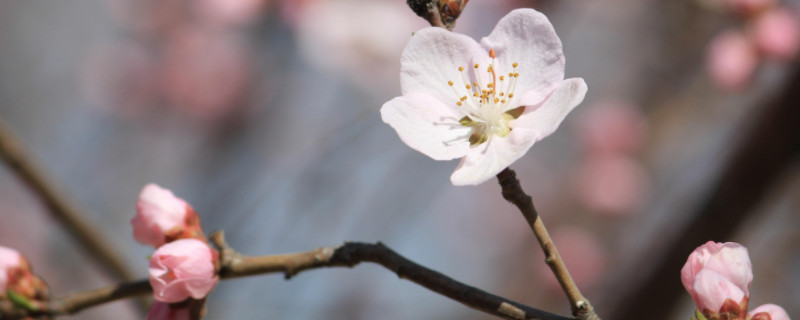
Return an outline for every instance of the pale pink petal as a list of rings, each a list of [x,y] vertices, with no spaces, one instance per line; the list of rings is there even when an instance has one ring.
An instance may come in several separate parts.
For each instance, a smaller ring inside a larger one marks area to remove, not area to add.
[[[135,217],[131,221],[133,228],[133,234],[136,241],[141,243],[150,245],[157,248],[165,242],[165,233],[174,228],[180,228],[186,225],[186,216],[188,208],[188,204],[183,200],[175,196],[171,191],[154,184],[148,184],[141,191],[137,204],[137,212]]]
[[[213,289],[219,278],[215,275],[214,260],[214,254],[205,242],[195,239],[180,239],[161,246],[156,251],[150,261],[149,278],[154,293],[154,297],[157,301],[172,303],[182,301],[190,297],[200,299],[206,296]]]
[[[752,267],[747,248],[737,243],[729,242],[723,244],[712,258],[707,261],[704,268],[716,271],[718,273],[723,275],[745,292],[745,295],[749,296],[749,289],[753,278]]]
[[[414,93],[395,98],[384,104],[381,109],[382,120],[396,130],[401,140],[414,149],[436,160],[449,160],[461,157],[467,153],[470,144],[468,140],[471,128],[460,125],[459,121],[464,115],[463,111],[458,110],[456,105],[445,104],[428,94],[420,93]]]
[[[788,313],[781,307],[777,305],[773,304],[764,304],[752,310],[749,314],[751,317],[755,317],[758,313],[765,313],[769,314],[771,320],[790,320]]]
[[[511,12],[501,19],[490,35],[482,39],[481,43],[487,49],[483,50],[495,49],[497,64],[496,68],[502,75],[511,72],[510,68],[512,63],[519,63],[516,72],[520,73],[517,83],[518,105],[536,105],[548,96],[564,78],[565,60],[563,54],[561,41],[557,36],[552,25],[545,15],[532,9],[518,9]]]
[[[13,249],[1,246],[0,247],[0,292],[5,292],[8,280],[7,276],[10,269],[19,268],[21,261],[21,256],[19,252]]]
[[[800,21],[796,12],[788,9],[781,8],[777,8],[768,11],[759,16],[756,20],[754,24],[753,34],[755,43],[762,52],[771,57],[781,60],[791,60],[796,56],[800,47]]]
[[[401,88],[403,95],[414,93],[427,93],[442,102],[455,105],[461,95],[454,92],[454,87],[449,86],[448,82],[453,81],[460,90],[464,85],[459,67],[465,68],[465,72],[471,72],[471,67],[481,56],[488,60],[488,55],[479,44],[467,36],[448,31],[442,28],[429,27],[416,32],[409,41],[401,56]]]
[[[696,276],[693,286],[693,290],[697,295],[693,297],[695,301],[698,310],[703,310],[707,309],[713,312],[718,312],[725,301],[730,299],[738,303],[745,297],[745,293],[737,286],[731,282],[725,277],[716,272],[706,269],[702,269]]]
[[[185,306],[180,307],[175,305],[174,307],[167,303],[158,301],[154,301],[146,317],[146,320],[190,320],[191,316],[189,307]]]
[[[512,122],[512,127],[517,128],[526,128],[534,130],[538,132],[538,141],[548,136],[555,131],[570,111],[578,105],[583,99],[587,91],[587,86],[582,78],[570,78],[561,82],[555,90],[540,106],[527,107],[524,113],[517,119]]]
[[[756,50],[747,38],[739,32],[731,30],[718,35],[713,39],[709,47],[707,55],[707,68],[712,81],[721,88],[729,90],[740,90],[747,86],[755,70],[759,61]]]
[[[451,182],[455,185],[477,185],[491,178],[518,159],[522,157],[531,146],[540,139],[538,131],[526,128],[513,128],[509,134],[505,137],[491,136],[487,142],[481,144],[470,148],[469,151],[459,164],[451,176]]]

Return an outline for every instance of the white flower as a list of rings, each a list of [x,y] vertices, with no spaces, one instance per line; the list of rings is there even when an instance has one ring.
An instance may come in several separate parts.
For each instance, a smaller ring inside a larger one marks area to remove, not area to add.
[[[524,155],[533,144],[554,132],[570,110],[582,101],[587,89],[582,78],[564,79],[564,59],[561,43],[548,19],[543,14],[531,9],[520,9],[513,11],[501,19],[490,35],[479,44],[467,36],[432,27],[420,30],[411,38],[401,56],[401,87],[403,95],[385,103],[381,109],[382,120],[395,129],[404,143],[436,160],[463,158],[450,178],[454,185],[474,185],[484,182]]]

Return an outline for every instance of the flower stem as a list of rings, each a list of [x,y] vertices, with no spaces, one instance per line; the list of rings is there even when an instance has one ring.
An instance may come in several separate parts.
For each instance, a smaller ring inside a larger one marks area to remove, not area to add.
[[[543,222],[533,204],[532,198],[523,191],[514,171],[510,168],[506,168],[497,175],[498,181],[502,189],[502,194],[505,199],[517,206],[527,221],[545,254],[545,261],[557,279],[560,285],[568,298],[573,316],[577,319],[586,320],[600,320],[589,301],[581,293],[579,289],[570,275],[553,242]]]

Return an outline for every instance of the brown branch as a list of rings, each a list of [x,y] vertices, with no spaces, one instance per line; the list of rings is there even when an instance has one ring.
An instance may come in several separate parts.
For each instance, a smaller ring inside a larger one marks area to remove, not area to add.
[[[288,279],[305,270],[332,267],[352,267],[362,262],[370,262],[378,264],[396,273],[400,278],[412,281],[424,287],[461,303],[471,308],[505,319],[571,320],[569,318],[542,311],[489,293],[461,283],[438,272],[426,268],[407,259],[380,243],[374,244],[351,242],[335,247],[319,248],[311,251],[287,254],[260,256],[245,256],[228,247],[221,232],[216,232],[211,237],[211,241],[221,249],[220,259],[221,263],[220,278],[227,279],[260,274],[281,273]],[[39,311],[33,312],[12,308],[8,305],[0,305],[0,319],[18,319],[34,316],[55,316],[73,314],[83,309],[116,300],[150,293],[152,290],[147,279],[68,295],[52,301]]]
[[[552,271],[566,295],[569,301],[573,316],[582,320],[600,320],[589,301],[581,293],[568,271],[533,204],[532,198],[523,191],[514,171],[507,167],[497,175],[498,181],[502,189],[502,194],[505,199],[517,206],[527,221],[534,233],[545,255],[545,261]]]
[[[133,273],[128,269],[116,252],[89,221],[83,216],[77,206],[70,202],[68,198],[59,192],[52,182],[47,178],[42,169],[36,166],[30,157],[2,120],[0,118],[0,156],[7,164],[42,200],[52,215],[84,248],[87,253],[98,261],[107,272],[115,278],[122,280],[130,280],[135,278]]]

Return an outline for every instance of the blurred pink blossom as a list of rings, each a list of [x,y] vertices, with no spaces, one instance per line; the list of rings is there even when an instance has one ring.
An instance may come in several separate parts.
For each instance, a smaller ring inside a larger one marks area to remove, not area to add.
[[[690,293],[698,310],[708,317],[719,312],[724,308],[743,315],[747,309],[750,291],[750,287],[753,277],[752,268],[747,249],[739,244],[734,242],[720,243],[710,241],[692,251],[681,272],[681,280],[686,290]]]
[[[582,143],[592,152],[613,152],[630,153],[638,151],[642,146],[646,136],[646,120],[639,110],[628,102],[620,100],[608,100],[587,107],[580,117],[578,124],[578,133]]]
[[[758,307],[751,311],[748,315],[751,317],[750,320],[790,320],[789,316],[785,310],[781,307],[777,305],[773,304],[765,304]]]
[[[707,68],[712,81],[721,88],[729,90],[739,90],[744,88],[749,82],[758,64],[759,60],[758,55],[754,47],[746,37],[738,31],[728,30],[718,35],[714,38],[709,46],[707,54]]]
[[[589,154],[577,171],[574,182],[578,199],[581,203],[596,213],[611,216],[623,216],[635,212],[643,202],[648,193],[650,183],[647,173],[640,163],[633,158],[625,155],[608,153],[604,154],[596,153]]]
[[[599,244],[599,240],[582,228],[572,227],[560,227],[553,230],[551,234],[553,242],[557,247],[560,254],[564,262],[569,268],[570,273],[573,279],[580,288],[589,290],[594,286],[599,283],[606,270],[607,260],[607,251]],[[560,289],[559,283],[549,268],[539,268],[540,276],[547,280],[547,285],[552,289]]]
[[[257,18],[259,14],[263,13],[270,1],[268,0],[197,0],[195,3],[201,17],[203,17],[213,22],[234,26],[253,22]]]
[[[131,221],[135,240],[140,243],[150,245],[156,248],[170,241],[181,238],[203,237],[198,218],[196,214],[189,204],[174,195],[171,191],[154,184],[148,184],[141,191],[137,204],[137,213]]]
[[[16,250],[6,247],[0,246],[0,296],[6,293],[9,276],[9,271],[20,267],[22,260],[21,255]]]
[[[154,301],[147,315],[146,320],[191,320],[191,309],[187,306],[175,306],[168,303],[158,301]]]
[[[244,43],[231,34],[217,29],[196,26],[192,28],[188,27],[173,32],[164,50],[162,75],[164,95],[170,104],[190,114],[209,120],[224,117],[237,109],[244,101],[252,79],[252,58]]]
[[[218,280],[215,270],[215,261],[218,255],[205,242],[195,239],[179,239],[159,247],[151,257],[149,269],[149,279],[154,292],[154,298],[158,301],[170,303],[180,302],[188,298],[201,299],[207,296],[216,284]]]
[[[764,13],[755,20],[753,28],[753,40],[760,51],[769,57],[775,58],[781,60],[790,60],[796,57],[800,43],[800,24],[797,13],[792,10],[784,8],[775,8]]]

